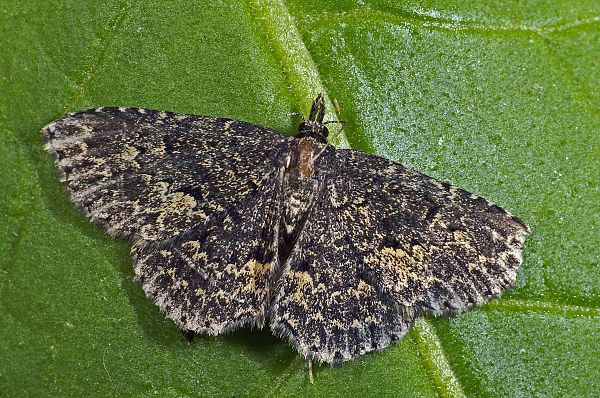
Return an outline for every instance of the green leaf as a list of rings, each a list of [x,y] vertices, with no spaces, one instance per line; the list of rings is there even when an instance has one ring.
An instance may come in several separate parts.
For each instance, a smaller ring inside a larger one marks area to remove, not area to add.
[[[465,2],[339,0],[335,2],[257,0],[245,2],[170,2],[8,1],[0,9],[0,140],[0,396],[193,396],[442,396],[446,397],[595,396],[600,389],[600,211],[600,5],[599,1]],[[315,385],[308,385],[304,361],[285,343],[264,331],[243,330],[226,336],[201,338],[193,345],[184,344],[176,327],[148,302],[134,280],[127,243],[110,238],[80,215],[65,195],[50,157],[43,149],[39,129],[64,112],[99,106],[135,106],[235,118],[265,125],[291,135],[297,122],[286,114],[293,111],[306,113],[313,97],[321,90],[340,105],[337,112],[330,106],[328,118],[346,121],[343,130],[336,132],[333,142],[382,155],[491,199],[521,217],[534,230],[526,243],[524,265],[515,288],[502,298],[469,313],[446,319],[422,319],[400,344],[334,368],[315,368]]]

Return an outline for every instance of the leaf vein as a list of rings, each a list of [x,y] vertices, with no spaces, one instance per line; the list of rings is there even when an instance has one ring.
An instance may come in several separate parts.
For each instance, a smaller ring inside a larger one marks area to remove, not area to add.
[[[567,22],[557,25],[539,26],[531,25],[526,23],[514,24],[507,23],[494,25],[471,19],[464,19],[458,16],[456,18],[432,16],[425,13],[405,12],[401,12],[395,13],[368,8],[363,8],[348,12],[322,12],[318,16],[307,18],[307,22],[314,24],[326,23],[331,21],[366,20],[377,20],[395,24],[410,24],[440,30],[475,32],[529,32],[541,34],[547,33],[562,32],[582,27],[598,25],[600,22],[600,16],[591,17],[586,19]]]
[[[444,397],[460,398],[465,397],[462,387],[454,374],[453,370],[448,361],[444,352],[440,341],[430,323],[422,318],[416,320],[413,328],[416,334],[416,344],[425,365],[432,373],[434,384],[437,387],[439,396]]]
[[[295,20],[282,0],[254,0],[248,9],[268,42],[270,43],[276,58],[292,92],[294,102],[303,106],[307,109],[317,93],[322,92],[326,93],[318,68],[304,42]],[[349,148],[349,143],[342,129],[330,128],[330,140],[337,147]],[[326,120],[339,120],[334,111],[335,107],[330,102],[326,109]]]
[[[566,316],[583,316],[600,317],[600,308],[592,307],[588,307],[558,303],[530,300],[502,299],[504,300],[496,300],[487,304],[486,306],[495,309],[512,311],[510,310],[541,312],[549,312],[560,313]]]
[[[87,71],[84,72],[80,81],[76,85],[74,93],[69,105],[65,109],[71,109],[82,99],[85,93],[85,87],[92,79],[104,61],[109,48],[112,44],[117,33],[123,26],[132,2],[130,0],[124,2],[121,8],[111,22],[108,34],[103,38],[98,50],[96,59],[92,64]]]

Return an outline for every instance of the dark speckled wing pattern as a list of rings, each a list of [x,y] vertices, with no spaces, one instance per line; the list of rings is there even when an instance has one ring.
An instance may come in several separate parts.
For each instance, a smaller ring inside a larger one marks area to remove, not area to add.
[[[284,154],[288,139],[280,134],[266,128],[239,121],[142,109],[122,108],[100,108],[68,115],[44,128],[46,148],[54,154],[72,200],[97,224],[105,228],[113,235],[147,241],[160,241],[177,235],[223,212],[225,208],[259,192],[259,185],[276,177],[278,164]],[[256,162],[247,162],[249,153]]]
[[[274,212],[277,207],[277,179],[289,139],[267,128],[232,120],[131,108],[100,108],[69,115],[45,127],[46,149],[55,155],[63,179],[74,203],[96,223],[112,234],[132,239],[136,274],[148,296],[184,330],[215,334],[247,324],[262,326],[268,304],[268,293],[274,266],[273,253]]]
[[[337,150],[325,142],[328,132],[324,122],[324,95],[316,97],[308,119],[301,124],[295,138],[287,138],[268,128],[233,120],[130,108],[101,108],[67,115],[43,128],[47,150],[54,155],[73,202],[95,223],[114,235],[131,240],[136,276],[148,297],[184,331],[217,335],[246,325],[260,327],[268,324],[274,332],[288,340],[306,359],[336,364],[394,343],[408,331],[417,315],[457,313],[499,295],[514,283],[521,260],[521,252],[528,227],[505,210],[477,196],[383,158],[351,150]]]
[[[456,312],[474,305],[478,305],[499,294],[515,282],[518,269],[522,261],[521,252],[525,236],[529,233],[529,228],[510,213],[480,197],[380,157],[349,150],[338,150],[336,156],[341,178],[333,186],[331,191],[338,208],[346,213],[346,228],[352,228],[355,251],[364,265],[366,272],[382,293],[389,295],[400,307],[437,315]],[[350,221],[351,214],[361,214]]]
[[[521,221],[504,210],[479,197],[385,159],[352,150],[336,150],[334,161],[322,161],[332,168],[319,202],[314,208],[283,272],[272,312],[272,327],[275,332],[287,338],[303,355],[321,362],[341,362],[372,350],[381,349],[400,338],[407,331],[415,316],[424,313],[441,314],[454,313],[485,302],[513,284],[520,264],[523,239],[529,230]]]
[[[288,340],[302,355],[315,361],[332,363],[345,361],[370,351],[384,348],[398,340],[408,331],[413,318],[403,316],[390,301],[380,294],[361,266],[354,244],[353,226],[342,212],[335,211],[332,202],[331,191],[327,189],[322,191],[308,218],[294,249],[282,271],[282,275],[278,282],[276,294],[271,311],[271,328],[275,333]]]

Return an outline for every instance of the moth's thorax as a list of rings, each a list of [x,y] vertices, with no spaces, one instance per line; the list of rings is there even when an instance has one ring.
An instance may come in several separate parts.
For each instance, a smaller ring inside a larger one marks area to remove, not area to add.
[[[292,141],[286,166],[286,175],[287,179],[291,178],[304,179],[312,179],[316,177],[317,166],[323,156],[334,150],[330,145],[312,137],[306,136],[307,137],[298,138]]]

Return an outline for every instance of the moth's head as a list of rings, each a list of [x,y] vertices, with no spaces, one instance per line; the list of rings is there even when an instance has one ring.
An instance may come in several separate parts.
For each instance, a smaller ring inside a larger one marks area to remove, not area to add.
[[[320,93],[313,102],[309,116],[309,118],[299,125],[298,132],[295,136],[296,138],[300,138],[309,136],[326,144],[329,131],[323,122],[325,111],[325,105],[324,94]]]

